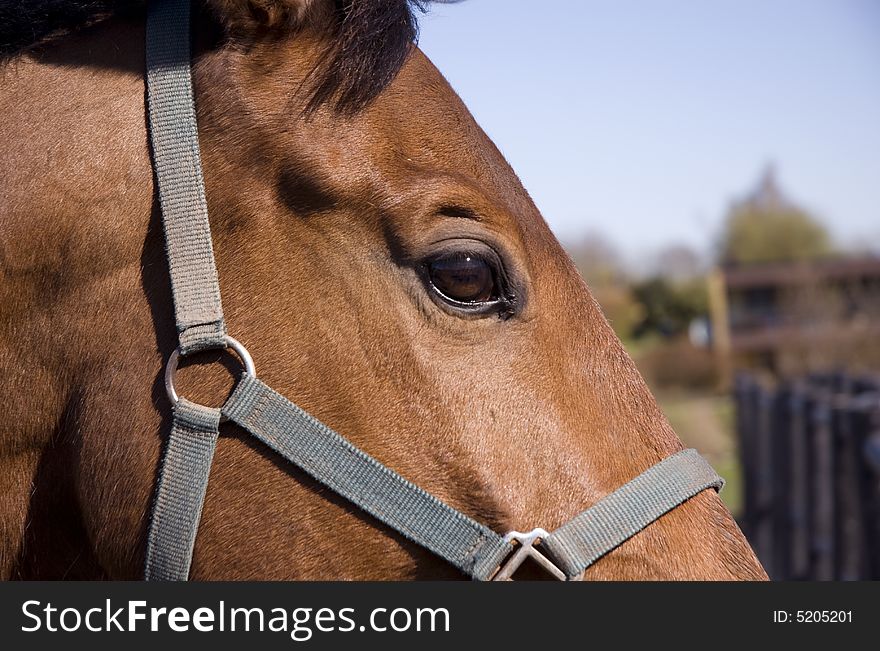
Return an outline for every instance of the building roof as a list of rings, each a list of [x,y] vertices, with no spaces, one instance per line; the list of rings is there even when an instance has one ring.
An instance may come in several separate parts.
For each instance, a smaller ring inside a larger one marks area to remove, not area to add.
[[[832,258],[810,261],[768,263],[738,266],[726,266],[722,269],[727,289],[745,289],[755,287],[766,287],[803,284],[826,280],[844,280],[866,278],[875,278],[880,282],[880,257],[874,256],[851,258]]]

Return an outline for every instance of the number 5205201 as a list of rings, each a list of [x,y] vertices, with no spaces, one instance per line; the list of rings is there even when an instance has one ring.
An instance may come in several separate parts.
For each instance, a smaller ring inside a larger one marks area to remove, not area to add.
[[[795,612],[795,621],[799,623],[852,623],[852,611],[818,610],[799,610]]]

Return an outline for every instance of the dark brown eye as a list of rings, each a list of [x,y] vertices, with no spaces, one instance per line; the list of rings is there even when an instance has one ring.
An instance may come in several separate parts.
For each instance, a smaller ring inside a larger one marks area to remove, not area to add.
[[[499,298],[493,266],[485,259],[476,255],[463,253],[457,253],[435,259],[428,264],[429,277],[432,284],[444,297],[462,303],[486,303]]]

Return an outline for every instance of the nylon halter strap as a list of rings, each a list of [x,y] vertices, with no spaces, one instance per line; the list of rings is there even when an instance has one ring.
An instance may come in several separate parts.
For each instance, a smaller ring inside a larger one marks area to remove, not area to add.
[[[724,482],[695,450],[684,450],[661,461],[551,533],[539,528],[527,533],[511,532],[503,536],[431,495],[381,463],[257,379],[254,366],[244,347],[226,334],[205,199],[191,81],[189,42],[189,0],[162,0],[148,3],[146,42],[148,118],[180,343],[166,366],[166,387],[173,406],[173,423],[160,468],[149,529],[145,569],[146,580],[187,580],[221,420],[230,420],[321,483],[405,537],[435,553],[475,580],[509,580],[526,558],[531,558],[559,580],[579,578],[587,567],[675,507],[707,488],[719,490]],[[200,406],[177,396],[173,382],[179,356],[212,348],[233,348],[246,368],[226,404],[219,409]]]

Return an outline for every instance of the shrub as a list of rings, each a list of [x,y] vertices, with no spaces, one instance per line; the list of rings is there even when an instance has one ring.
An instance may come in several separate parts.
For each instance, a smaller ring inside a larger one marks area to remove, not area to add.
[[[647,382],[656,389],[676,388],[694,390],[711,390],[717,387],[718,379],[718,371],[716,361],[711,351],[694,347],[685,337],[672,340],[661,341],[656,345],[646,350],[637,357],[636,361]]]

